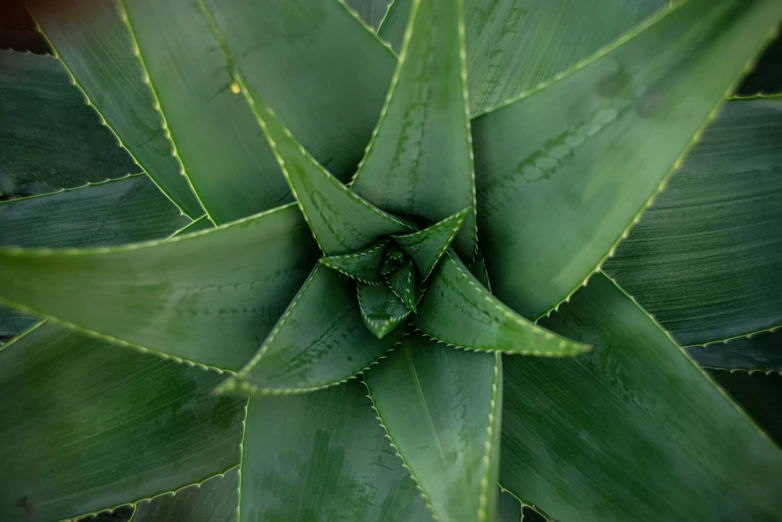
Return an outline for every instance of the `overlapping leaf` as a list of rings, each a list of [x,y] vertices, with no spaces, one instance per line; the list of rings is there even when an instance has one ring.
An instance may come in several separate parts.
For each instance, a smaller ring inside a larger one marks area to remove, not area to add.
[[[782,330],[777,330],[773,332],[766,332],[747,338],[737,338],[724,343],[715,343],[702,346],[687,347],[686,351],[699,365],[709,368],[746,370],[744,371],[782,372]]]

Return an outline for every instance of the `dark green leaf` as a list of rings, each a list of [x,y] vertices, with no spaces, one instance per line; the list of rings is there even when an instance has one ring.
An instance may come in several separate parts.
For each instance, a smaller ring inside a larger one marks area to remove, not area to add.
[[[357,13],[362,20],[371,28],[377,29],[387,12],[389,3],[394,0],[346,0],[346,4]]]
[[[284,174],[313,233],[324,255],[336,255],[353,252],[363,248],[382,236],[409,230],[409,226],[398,219],[372,205],[353,192],[316,161],[296,140],[254,92],[250,99],[256,115],[267,136]]]
[[[234,468],[224,474],[210,478],[199,485],[193,485],[178,491],[173,495],[163,495],[150,500],[140,502],[136,507],[132,522],[233,522],[238,520],[238,468]]]
[[[387,241],[381,241],[376,244],[353,253],[341,255],[322,257],[320,263],[332,269],[359,281],[367,283],[380,283],[382,279],[380,271],[384,255],[386,251]]]
[[[210,221],[206,215],[204,215],[199,218],[191,222],[191,223],[175,232],[171,237],[175,237],[213,228],[214,224]]]
[[[141,170],[119,146],[109,130],[100,125],[100,119],[93,109],[86,105],[81,92],[71,84],[68,73],[59,61],[49,56],[40,56],[2,51],[0,55],[0,194],[39,194],[119,177]]]
[[[435,270],[430,284],[419,305],[419,312],[414,319],[414,324],[426,334],[440,341],[456,346],[469,349],[541,356],[568,356],[587,350],[589,347],[552,333],[522,317],[494,297],[472,274],[453,253],[449,252]]]
[[[11,246],[61,248],[66,247],[107,246],[162,238],[191,222],[159,190],[145,173],[74,189],[67,189],[58,193],[0,202],[0,245]]]
[[[538,317],[562,302],[595,271],[646,206],[693,137],[782,16],[782,4],[776,0],[690,0],[654,18],[653,23],[634,32],[557,81],[529,93],[511,104],[473,120],[482,247],[495,293],[523,315]]]
[[[378,339],[383,338],[393,331],[394,335],[394,342],[398,341],[403,329],[395,330],[412,312],[389,287],[384,285],[375,286],[358,283],[357,291],[361,314],[366,328],[374,334]]]
[[[782,324],[782,180],[782,99],[728,102],[673,176],[668,186],[617,250],[616,256],[606,262],[604,269],[612,276],[671,332],[680,343],[687,345],[706,343],[746,334]]]
[[[379,417],[392,443],[421,488],[427,503],[437,518],[444,521],[494,521],[497,501],[497,482],[499,470],[499,439],[502,411],[502,372],[500,355],[468,352],[437,345],[417,335],[404,338],[401,346],[393,351],[383,363],[366,374],[366,381]]]
[[[500,490],[498,497],[498,501],[497,522],[522,522],[522,505],[520,501],[510,493],[504,490]]]
[[[388,276],[388,284],[390,289],[406,308],[415,313],[417,312],[416,277],[416,272],[412,260],[408,260],[394,272]]]
[[[341,385],[312,393],[282,397],[256,397],[251,399],[247,421],[241,472],[241,520],[254,520],[268,522],[289,522],[293,521],[322,522],[336,521],[421,522],[431,520],[414,484],[389,446],[365,396],[365,388],[358,381],[349,381]]]
[[[271,395],[308,392],[339,383],[359,373],[377,360],[398,341],[403,331],[379,340],[366,329],[354,292],[354,282],[347,281],[338,274],[317,264],[311,274],[256,354],[237,374],[219,387],[218,392],[236,393],[247,395]]]
[[[410,11],[414,0],[393,0],[390,5],[387,13],[378,28],[377,35],[386,42],[398,53],[401,51],[407,25],[410,19]]]
[[[471,259],[476,250],[475,207],[475,190],[470,127],[467,108],[466,73],[464,67],[464,32],[461,2],[453,0],[446,1],[414,0],[408,29],[387,102],[352,185],[356,192],[378,206],[391,212],[438,221],[469,207],[469,215],[455,242],[456,250],[466,259]]]
[[[115,2],[62,2],[55,0],[30,0],[31,10],[56,52],[98,113],[114,131],[123,145],[138,163],[187,215],[194,218],[203,214],[203,209],[191,190],[179,159],[172,155],[172,145],[167,136],[166,122],[161,115],[155,92],[151,87],[143,63],[134,52],[136,45],[126,23],[122,21],[122,8]]]
[[[105,509],[186,486],[226,470],[238,463],[244,413],[244,401],[209,395],[220,375],[113,346],[47,322],[0,349],[0,461],[4,462],[0,480],[0,520],[41,521],[68,518]]]
[[[440,259],[452,242],[468,214],[470,209],[465,209],[423,230],[411,234],[394,236],[394,240],[413,258],[423,279],[428,278]]]
[[[629,520],[775,520],[781,507],[782,456],[715,387],[647,314],[605,277],[597,274],[573,298],[571,303],[542,323],[561,333],[595,345],[595,351],[560,360],[525,357],[504,357],[506,393],[503,416],[502,484],[542,507],[555,519],[584,521]]]
[[[294,204],[214,229],[159,242],[144,243],[121,247],[56,251],[46,250],[0,249],[0,297],[7,304],[11,303],[121,344],[222,369],[237,370],[250,359],[285,309],[315,262],[317,252],[306,226]]]
[[[549,520],[531,507],[526,505],[524,505],[522,509],[522,522],[546,522]]]
[[[0,305],[0,341],[4,341],[4,338],[13,337],[28,329],[41,319],[18,311],[12,308]]]
[[[749,338],[738,338],[722,343],[714,343],[703,346],[689,347],[685,350],[702,367],[753,370],[782,372],[782,330],[778,329],[772,332],[764,332]]]

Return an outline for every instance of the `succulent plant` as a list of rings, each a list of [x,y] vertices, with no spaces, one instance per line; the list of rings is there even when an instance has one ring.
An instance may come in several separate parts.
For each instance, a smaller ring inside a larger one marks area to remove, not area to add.
[[[766,399],[745,402],[752,421],[684,350],[708,367],[780,372],[776,340],[747,347],[750,333],[770,331],[781,324],[782,100],[773,96],[723,102],[782,18],[779,0],[616,0],[400,0],[345,3],[337,0],[39,0],[28,6],[57,57],[5,52],[0,55],[0,190],[14,199],[0,203],[0,303],[0,332],[14,339],[0,347],[0,520],[69,520],[125,506],[133,521],[521,521],[545,516],[555,520],[779,520],[782,456]],[[734,396],[766,393],[772,374],[722,373],[715,379]]]

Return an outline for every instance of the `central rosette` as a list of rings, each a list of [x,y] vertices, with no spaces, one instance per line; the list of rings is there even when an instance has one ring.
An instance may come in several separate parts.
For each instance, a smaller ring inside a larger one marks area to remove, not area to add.
[[[428,280],[464,222],[470,209],[466,209],[431,226],[415,232],[384,237],[368,247],[352,253],[322,257],[320,261],[324,265],[357,281],[357,296],[363,320],[369,330],[378,338],[382,338],[401,324],[412,314],[417,313],[417,305],[425,293]]]

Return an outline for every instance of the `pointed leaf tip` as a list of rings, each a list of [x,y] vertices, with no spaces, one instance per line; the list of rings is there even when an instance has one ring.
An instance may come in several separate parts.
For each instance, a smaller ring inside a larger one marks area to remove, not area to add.
[[[372,332],[378,339],[382,339],[408,318],[411,314],[411,310],[386,286],[372,286],[359,283],[357,291],[359,304],[363,320],[368,330]]]
[[[413,258],[423,279],[428,278],[443,255],[454,240],[472,207],[468,207],[423,230],[414,233],[394,236],[394,241]]]
[[[381,268],[384,255],[387,249],[388,241],[381,241],[371,246],[355,253],[322,257],[319,262],[325,266],[363,283],[372,284],[376,284],[382,282]]]

